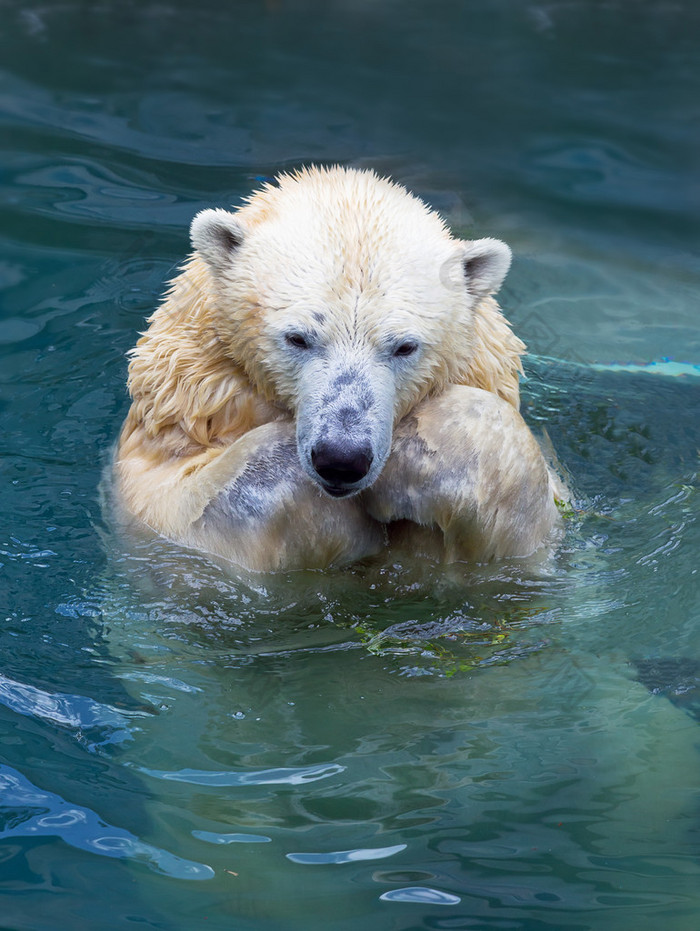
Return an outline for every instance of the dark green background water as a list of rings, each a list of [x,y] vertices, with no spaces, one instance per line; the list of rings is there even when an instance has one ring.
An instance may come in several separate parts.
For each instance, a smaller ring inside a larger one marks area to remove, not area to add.
[[[363,2],[0,2],[0,282],[0,363],[2,627],[0,631],[0,927],[3,931],[149,928],[278,929],[677,929],[695,931],[700,921],[700,662],[697,469],[699,400],[700,8],[690,0]],[[237,203],[262,177],[311,161],[375,167],[407,184],[441,211],[461,236],[495,235],[509,242],[516,256],[501,302],[531,350],[524,412],[536,430],[546,427],[581,507],[559,552],[544,565],[439,571],[427,566],[241,580],[163,543],[125,554],[105,529],[98,498],[100,474],[127,408],[124,355],[186,251],[188,221],[201,207]],[[668,360],[648,371],[616,371],[607,364]]]

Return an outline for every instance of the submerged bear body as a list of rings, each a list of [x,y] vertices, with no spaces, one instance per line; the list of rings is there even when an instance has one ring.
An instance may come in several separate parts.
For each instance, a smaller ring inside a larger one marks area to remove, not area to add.
[[[122,512],[166,537],[253,570],[308,568],[348,563],[380,552],[400,537],[433,535],[440,556],[447,561],[529,555],[542,545],[557,522],[555,482],[532,435],[518,413],[518,379],[523,345],[513,334],[492,297],[509,269],[511,251],[497,240],[454,240],[439,217],[404,189],[367,171],[309,169],[268,184],[236,212],[205,210],[194,219],[191,233],[194,250],[132,354],[129,376],[132,405],[122,431],[115,459],[115,487]]]

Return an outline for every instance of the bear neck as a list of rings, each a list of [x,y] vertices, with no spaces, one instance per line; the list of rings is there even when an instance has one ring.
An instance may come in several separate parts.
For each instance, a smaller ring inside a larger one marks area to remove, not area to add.
[[[519,410],[519,380],[523,372],[521,357],[526,349],[525,344],[514,334],[495,300],[489,296],[474,309],[471,351],[462,368],[453,374],[451,381],[494,393]]]

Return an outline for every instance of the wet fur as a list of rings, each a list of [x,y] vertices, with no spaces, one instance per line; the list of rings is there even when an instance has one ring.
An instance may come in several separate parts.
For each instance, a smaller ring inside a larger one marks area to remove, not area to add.
[[[404,230],[391,234],[394,212],[405,210],[417,228],[414,243],[407,234],[406,250],[432,248],[437,259],[469,246],[452,239],[439,218],[404,190],[367,172],[311,169],[262,189],[238,213],[209,212],[208,223],[237,224],[210,240],[199,232],[201,247],[185,264],[131,355],[128,386],[133,401],[119,440],[114,473],[121,516],[167,537],[254,570],[317,567],[350,562],[381,551],[395,526],[428,528],[441,542],[446,560],[528,555],[540,546],[555,523],[554,484],[534,439],[518,413],[518,381],[524,344],[514,336],[491,295],[479,292],[480,254],[471,262],[474,280],[445,292],[444,305],[435,304],[434,319],[416,324],[429,343],[432,327],[442,325],[448,337],[427,349],[409,377],[399,363],[386,361],[377,331],[386,316],[381,301],[396,288],[396,330],[412,325],[422,306],[434,300],[429,287],[424,296],[402,293],[400,275],[379,292],[400,262],[389,263],[383,279],[369,270],[377,250],[402,247]],[[329,433],[372,444],[377,459],[358,494],[338,500],[330,498],[314,479],[310,447]],[[282,359],[277,328],[297,302],[306,333],[322,333],[335,354],[295,365]],[[347,213],[321,243],[298,241],[287,255],[284,236],[277,243],[272,232],[289,210],[304,211],[309,200],[331,226],[338,209]],[[341,226],[358,222],[358,198],[364,209],[370,245],[350,255]],[[319,300],[303,301],[309,281],[294,282],[295,269],[318,266]],[[238,228],[261,253],[237,264]],[[268,286],[264,262],[293,266]],[[355,307],[355,331],[336,308]],[[340,250],[339,256],[316,255],[320,248]],[[323,299],[326,278],[332,279],[332,293]],[[230,235],[230,263],[221,242]],[[281,255],[265,259],[272,248]]]

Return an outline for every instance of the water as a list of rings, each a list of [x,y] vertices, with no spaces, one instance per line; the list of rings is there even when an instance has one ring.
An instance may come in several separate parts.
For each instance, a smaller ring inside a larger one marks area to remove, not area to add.
[[[4,620],[0,636],[0,928],[12,931],[94,928],[379,929],[693,929],[700,909],[700,666],[697,467],[700,343],[697,294],[700,12],[691,2],[625,2],[306,2],[37,4],[2,0],[0,415],[3,459],[1,553]],[[200,207],[238,202],[262,178],[309,161],[368,165],[397,177],[440,209],[461,236],[497,235],[510,243],[517,257],[501,301],[530,350],[524,410],[535,430],[546,430],[575,491],[577,508],[560,551],[537,566],[357,568],[346,572],[245,579],[160,542],[124,553],[102,521],[98,495],[99,476],[126,410],[124,355],[187,247],[187,223]]]

